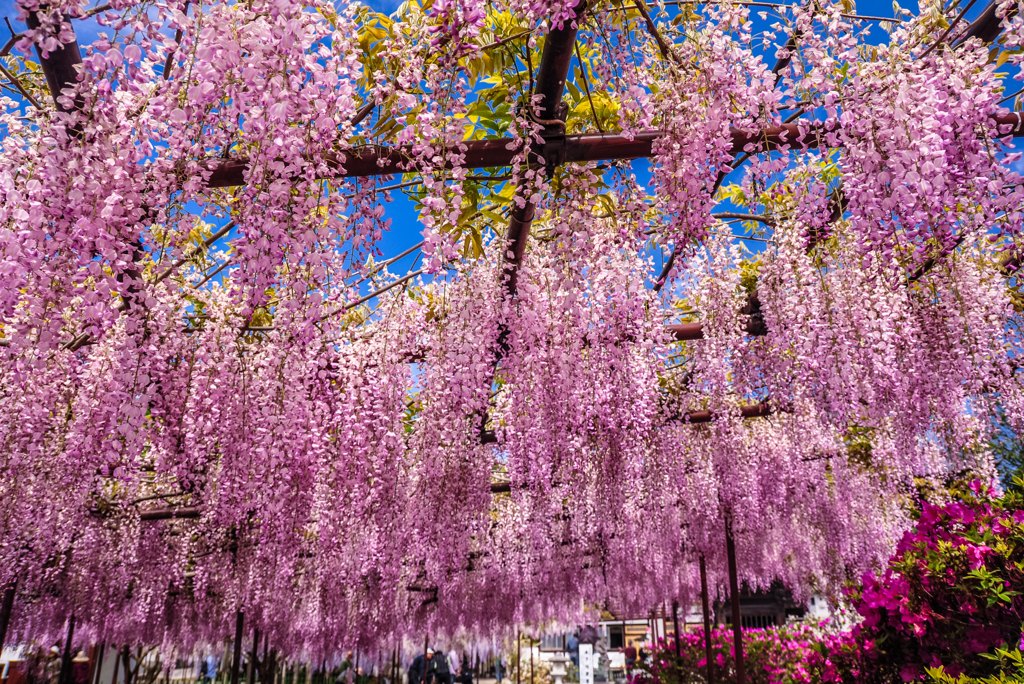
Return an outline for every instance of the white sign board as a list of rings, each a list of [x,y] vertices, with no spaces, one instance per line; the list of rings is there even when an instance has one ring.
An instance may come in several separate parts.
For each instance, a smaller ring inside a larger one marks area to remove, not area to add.
[[[594,648],[592,644],[581,643],[579,646],[579,663],[580,673],[579,678],[580,684],[594,684]]]

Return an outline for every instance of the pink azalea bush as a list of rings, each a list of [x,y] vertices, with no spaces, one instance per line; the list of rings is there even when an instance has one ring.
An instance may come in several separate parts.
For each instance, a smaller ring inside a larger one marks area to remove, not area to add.
[[[855,607],[864,620],[851,631],[823,641],[812,663],[824,682],[880,682],[924,680],[927,668],[943,667],[946,675],[980,677],[996,674],[1000,668],[996,648],[1021,648],[1024,601],[1024,515],[1022,495],[1013,491],[998,499],[993,491],[975,484],[959,499],[943,505],[924,504],[915,528],[905,534],[881,576],[869,572],[862,577],[862,587],[850,593]]]
[[[818,638],[812,627],[798,624],[780,628],[762,629],[747,629],[743,631],[743,642],[746,682],[753,684],[810,684],[814,673],[807,665],[814,654]],[[674,638],[662,639],[652,653],[651,663],[642,665],[641,673],[630,680],[636,684],[682,684],[707,681],[707,664],[703,631],[682,633],[678,654]],[[714,629],[711,636],[714,677],[716,682],[730,683],[736,681],[735,654],[732,628]]]

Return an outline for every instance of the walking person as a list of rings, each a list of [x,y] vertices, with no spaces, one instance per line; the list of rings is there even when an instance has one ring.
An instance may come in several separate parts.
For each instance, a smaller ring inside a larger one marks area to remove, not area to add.
[[[434,663],[432,668],[435,680],[435,684],[454,684],[454,675],[445,654],[441,652],[436,652],[433,658]]]
[[[636,665],[638,657],[637,649],[634,647],[632,639],[625,648],[622,649],[625,661],[626,672],[627,676],[631,675]]]
[[[212,684],[212,681],[216,678],[219,667],[219,659],[211,652],[206,659],[206,675],[204,680],[205,684]]]
[[[434,654],[433,649],[427,648],[425,654],[418,655],[413,661],[409,669],[408,684],[431,684],[434,676],[433,670],[434,666],[433,660]]]
[[[338,676],[336,680],[336,684],[353,684],[355,676],[355,669],[353,661],[353,652],[350,650],[346,652],[345,657],[341,663]]]
[[[447,661],[449,669],[452,674],[452,681],[456,680],[456,675],[461,675],[462,666],[461,657],[454,647],[447,653]]]
[[[459,668],[458,673],[454,680],[456,684],[473,684],[473,673],[468,667],[463,666]]]
[[[195,679],[198,684],[205,684],[208,678],[207,667],[207,661],[204,655],[201,652],[197,667],[196,675]]]
[[[579,646],[580,642],[578,632],[574,631],[568,639],[567,642],[567,649],[570,660],[575,667],[579,668]]]
[[[505,672],[504,656],[501,654],[499,654],[496,659],[495,664],[495,677],[498,684],[502,684]]]

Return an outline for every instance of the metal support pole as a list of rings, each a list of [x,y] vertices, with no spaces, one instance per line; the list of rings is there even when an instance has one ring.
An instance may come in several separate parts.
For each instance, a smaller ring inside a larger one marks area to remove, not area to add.
[[[239,684],[240,667],[243,633],[244,613],[239,610],[236,614],[236,630],[234,643],[233,658],[231,668],[231,684]]]
[[[531,680],[530,684],[536,684],[534,672],[534,663],[533,640],[530,636],[530,670]]]
[[[731,519],[727,519],[726,534],[726,543],[731,599],[736,673],[736,684],[744,684],[745,678],[743,655],[742,630],[740,607],[740,600],[737,575],[734,538],[733,540]]]
[[[701,555],[699,561],[699,565],[701,581],[703,621],[707,673],[706,677],[708,684],[714,684],[714,666],[712,658],[711,631],[711,620],[705,557]]]
[[[672,608],[673,614],[673,624],[675,637],[677,657],[681,657],[681,646],[679,625],[678,616],[678,601],[674,600]]]
[[[124,645],[121,650],[120,657],[123,663],[125,684],[131,684],[132,676],[130,662],[130,651],[128,645]]]
[[[253,638],[250,661],[248,671],[247,680],[247,684],[252,684],[255,682],[256,672],[256,663],[258,655],[259,636],[259,632],[258,628],[254,627],[253,632]]]
[[[2,601],[0,605],[0,653],[2,653],[13,607],[13,604],[16,590],[17,580],[5,588]]]
[[[59,677],[59,684],[70,684],[71,664],[72,656],[71,651],[74,632],[75,618],[72,614],[68,622],[68,629],[66,641],[62,659]]]
[[[95,668],[94,675],[90,680],[92,684],[100,684],[100,678],[106,647],[105,641],[100,643],[95,661]],[[0,649],[2,649],[2,645],[0,645]]]
[[[521,671],[522,667],[521,652],[521,633],[517,631],[517,644],[516,671],[516,684],[521,684]]]
[[[263,684],[273,684],[271,675],[268,675],[269,665],[268,653],[269,643],[269,634],[265,633],[264,635],[263,656],[257,663],[257,675]]]
[[[111,682],[111,684],[117,684],[118,672],[119,667],[120,663],[120,651],[115,647],[115,658],[113,668],[113,672]]]
[[[427,684],[427,670],[428,664],[427,653],[429,641],[429,635],[425,633],[423,656],[423,665],[421,675],[420,682],[415,684]],[[414,684],[411,681],[410,684]]]

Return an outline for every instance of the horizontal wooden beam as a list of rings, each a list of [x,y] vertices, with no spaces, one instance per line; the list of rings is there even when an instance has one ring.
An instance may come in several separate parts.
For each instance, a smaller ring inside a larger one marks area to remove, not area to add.
[[[745,419],[750,419],[769,416],[774,411],[767,402],[754,405],[741,407],[741,416]],[[713,414],[709,411],[695,411],[684,415],[685,422],[692,424],[710,423],[713,418]]]
[[[534,154],[542,156],[547,163],[557,165],[570,162],[588,162],[644,158],[653,156],[653,143],[663,135],[660,130],[645,130],[628,137],[622,134],[596,133],[551,137],[534,149]],[[416,161],[409,146],[392,147],[375,146],[354,149],[342,155],[331,154],[326,157],[327,166],[337,177],[350,178],[397,174],[416,170]],[[744,151],[748,144],[761,145],[764,150],[776,150],[786,146],[795,150],[816,149],[825,142],[825,130],[822,124],[791,123],[753,131],[732,128],[732,154],[736,156]],[[466,141],[464,168],[483,168],[509,166],[519,151],[511,138]],[[248,158],[203,161],[202,168],[210,173],[207,184],[211,189],[243,185],[245,172],[249,163]],[[993,119],[995,124],[1012,126],[1011,134],[1016,137],[1024,136],[1021,113],[1013,112]]]
[[[763,319],[760,301],[757,292],[755,291],[748,295],[747,303],[740,310],[740,314],[746,316],[746,322],[743,328],[748,336],[766,336],[768,331]],[[703,324],[698,322],[666,325],[666,329],[677,341],[699,340],[704,338]]]
[[[140,520],[147,521],[152,521],[178,519],[198,519],[201,514],[201,509],[197,507],[187,507],[185,508],[173,508],[155,509],[144,511],[140,513]]]

